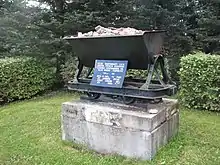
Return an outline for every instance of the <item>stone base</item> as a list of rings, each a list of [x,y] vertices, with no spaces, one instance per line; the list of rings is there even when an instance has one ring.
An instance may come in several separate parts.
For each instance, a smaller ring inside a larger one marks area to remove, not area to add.
[[[61,120],[62,122],[62,140],[72,141],[76,143],[85,145],[89,148],[103,154],[118,154],[124,156],[146,160],[151,160],[160,148],[166,144],[178,132],[179,124],[178,102],[175,100],[170,100],[164,99],[162,103],[156,104],[149,104],[146,106],[140,105],[130,106],[117,103],[84,101],[80,100],[73,102],[69,102],[63,103],[62,108]],[[153,109],[159,110],[157,114],[153,114],[148,113]]]

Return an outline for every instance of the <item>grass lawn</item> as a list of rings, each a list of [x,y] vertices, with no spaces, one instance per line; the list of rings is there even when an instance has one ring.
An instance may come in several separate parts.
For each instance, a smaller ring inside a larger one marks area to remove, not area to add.
[[[96,154],[90,151],[73,149],[72,145],[61,141],[60,118],[61,103],[76,98],[73,94],[67,93],[59,93],[55,96],[47,97],[42,97],[35,99],[11,104],[0,108],[0,165],[12,165],[16,164],[21,165],[25,164],[30,165],[34,164],[39,165],[105,165],[146,165],[153,164],[157,165],[161,164],[180,165],[220,165],[220,118],[219,114],[209,112],[193,111],[185,110],[181,109],[181,124],[179,134],[167,145],[161,149],[153,161],[142,161],[127,159],[120,156],[104,156]]]

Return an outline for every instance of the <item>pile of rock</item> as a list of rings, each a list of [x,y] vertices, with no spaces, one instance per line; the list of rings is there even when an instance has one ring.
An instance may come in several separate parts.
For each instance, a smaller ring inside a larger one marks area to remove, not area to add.
[[[95,31],[91,31],[87,33],[78,32],[78,35],[74,37],[89,37],[106,36],[110,36],[127,35],[140,35],[138,34],[142,35],[144,32],[145,31],[135,29],[133,28],[127,27],[129,28],[118,28],[110,27],[106,28],[99,25],[100,26],[95,27]]]

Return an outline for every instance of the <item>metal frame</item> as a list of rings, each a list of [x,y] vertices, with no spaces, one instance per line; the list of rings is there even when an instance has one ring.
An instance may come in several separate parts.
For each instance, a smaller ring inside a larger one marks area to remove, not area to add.
[[[75,74],[74,79],[68,83],[68,89],[77,91],[86,92],[90,98],[98,99],[101,94],[107,95],[118,96],[122,97],[125,101],[127,98],[127,102],[123,101],[127,104],[130,104],[134,102],[136,98],[137,99],[160,99],[164,97],[172,95],[176,93],[176,87],[174,83],[170,80],[164,66],[164,60],[163,56],[159,54],[160,55],[155,55],[152,63],[148,65],[147,76],[147,80],[133,79],[126,78],[123,85],[123,88],[100,87],[92,86],[90,84],[91,79],[89,79],[89,75],[90,75],[93,68],[89,68],[86,78],[82,79],[80,78],[84,65],[80,62],[79,58],[78,61],[77,70]],[[162,80],[158,72],[158,66],[160,66],[160,69],[162,73]],[[156,76],[158,80],[152,80],[153,74],[156,74]]]

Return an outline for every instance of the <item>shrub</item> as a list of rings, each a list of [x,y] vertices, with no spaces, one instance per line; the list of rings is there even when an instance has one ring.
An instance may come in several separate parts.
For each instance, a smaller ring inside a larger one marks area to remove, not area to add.
[[[48,89],[52,87],[52,86],[55,81],[55,77],[53,71],[47,67],[47,65],[40,62],[35,59],[27,57],[22,57],[18,58],[8,58],[0,59],[0,102],[4,100],[9,102],[15,100],[30,98],[35,95]]]
[[[202,53],[198,53],[193,55],[185,56],[187,57],[182,57],[180,65],[181,65],[181,68],[179,72],[180,76],[180,80],[181,84],[180,89],[180,101],[181,103],[189,108],[202,109],[216,111],[220,111],[220,56],[214,55],[206,55]]]
[[[70,56],[68,56],[68,58],[64,65],[61,65],[61,75],[65,85],[66,84],[69,83],[67,82],[73,79],[75,74],[75,72],[77,68],[77,66],[76,57]]]

